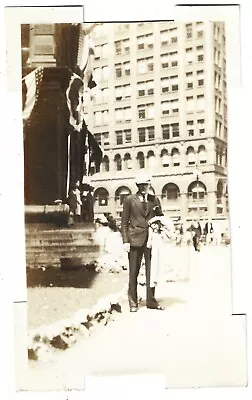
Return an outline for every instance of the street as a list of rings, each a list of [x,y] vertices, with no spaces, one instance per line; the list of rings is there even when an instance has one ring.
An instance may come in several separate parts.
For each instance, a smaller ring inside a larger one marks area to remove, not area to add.
[[[246,364],[246,334],[245,317],[232,315],[230,247],[203,246],[200,253],[195,253],[192,247],[188,248],[189,270],[189,280],[182,282],[165,282],[157,288],[157,297],[162,305],[166,307],[165,311],[147,310],[144,304],[145,286],[139,286],[139,294],[143,297],[143,301],[137,313],[130,313],[126,302],[116,320],[94,332],[89,339],[80,340],[71,348],[64,352],[57,351],[53,360],[49,362],[31,362],[26,377],[19,377],[19,387],[26,390],[64,390],[71,389],[84,390],[84,375],[105,375],[160,374],[164,375],[166,388],[177,388],[235,386],[245,386],[247,377]]]

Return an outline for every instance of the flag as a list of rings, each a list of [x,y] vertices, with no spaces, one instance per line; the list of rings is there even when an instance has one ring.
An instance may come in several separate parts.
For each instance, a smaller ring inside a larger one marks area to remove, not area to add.
[[[88,140],[89,156],[88,173],[90,173],[91,162],[92,163],[94,163],[96,170],[98,170],[101,164],[103,153],[101,148],[94,136],[93,136],[89,130],[88,131]]]
[[[83,89],[84,85],[83,81],[80,76],[72,72],[66,92],[66,96],[69,113],[69,123],[75,130],[79,132],[82,128],[83,121],[84,117],[82,107],[83,109],[83,103],[82,99],[83,95]]]
[[[70,134],[71,138],[68,142],[68,163],[67,188],[77,180],[81,182],[89,177],[92,162],[98,170],[102,159],[102,151],[94,136],[88,130],[84,118],[84,105],[83,96],[85,92],[97,86],[93,79],[94,44],[89,35],[96,24],[81,24],[80,28],[77,61],[70,77],[69,84],[66,93],[67,104],[69,111],[69,124],[71,125]]]
[[[43,75],[44,69],[43,67],[38,67],[38,68],[34,70],[27,75],[22,79],[22,116],[24,121],[27,121],[30,117],[38,98],[41,84],[43,79]]]
[[[80,75],[84,82],[84,89],[90,88],[90,89],[96,86],[96,84],[93,79],[93,66],[94,62],[95,46],[93,41],[90,37],[89,33],[93,30],[96,24],[91,24],[91,26],[85,26],[88,24],[81,24],[80,28],[79,41],[77,60],[77,67],[79,71]]]

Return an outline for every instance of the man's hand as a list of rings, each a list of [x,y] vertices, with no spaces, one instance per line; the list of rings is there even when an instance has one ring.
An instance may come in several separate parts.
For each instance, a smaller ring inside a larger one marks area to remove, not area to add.
[[[128,252],[130,251],[130,243],[124,243],[123,246],[125,251]]]

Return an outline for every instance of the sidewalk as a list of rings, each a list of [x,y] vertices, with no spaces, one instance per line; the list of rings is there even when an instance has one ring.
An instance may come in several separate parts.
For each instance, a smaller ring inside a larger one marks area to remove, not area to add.
[[[190,282],[170,283],[164,283],[157,292],[157,296],[166,307],[165,311],[148,310],[143,304],[137,313],[130,313],[126,303],[116,320],[95,332],[87,341],[83,340],[65,352],[59,353],[50,364],[33,364],[29,370],[24,390],[49,390],[84,389],[84,375],[127,375],[147,373],[164,374],[167,388],[229,386],[246,386],[246,330],[244,316],[231,316],[231,300],[229,248],[203,248],[201,253],[190,252]],[[140,286],[139,292],[145,295],[145,288]]]

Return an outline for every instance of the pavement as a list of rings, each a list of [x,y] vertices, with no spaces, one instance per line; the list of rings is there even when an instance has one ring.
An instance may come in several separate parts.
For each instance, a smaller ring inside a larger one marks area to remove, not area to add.
[[[35,391],[48,390],[85,390],[85,376],[101,377],[106,376],[157,374],[164,377],[164,388],[228,387],[244,387],[247,383],[246,321],[243,315],[232,315],[231,268],[230,247],[206,247],[197,254],[192,248],[188,249],[189,271],[189,280],[184,282],[165,282],[157,288],[157,297],[162,305],[166,307],[165,311],[149,310],[144,305],[145,287],[139,286],[139,294],[144,298],[137,313],[130,313],[126,302],[123,306],[122,311],[113,322],[95,331],[89,338],[79,341],[71,348],[63,352],[56,351],[53,358],[45,362],[30,362],[28,370],[18,380],[18,389]]]

